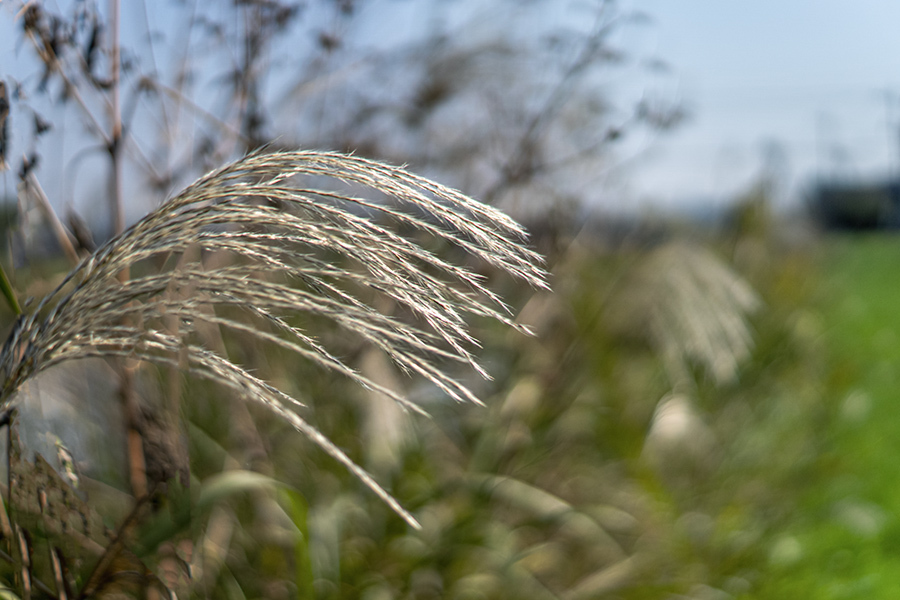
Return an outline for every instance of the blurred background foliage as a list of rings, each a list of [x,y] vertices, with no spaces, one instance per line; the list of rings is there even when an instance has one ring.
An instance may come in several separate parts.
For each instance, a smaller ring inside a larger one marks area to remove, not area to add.
[[[94,583],[96,597],[164,597],[163,586],[146,584],[144,569],[183,598],[695,598],[886,598],[896,588],[900,499],[893,488],[897,331],[894,323],[895,239],[820,236],[804,223],[772,215],[766,174],[715,226],[655,219],[622,219],[588,212],[583,205],[602,179],[615,178],[618,145],[629,136],[662,134],[688,115],[675,98],[649,91],[636,106],[615,106],[604,90],[605,75],[639,67],[618,44],[623,29],[647,26],[647,16],[623,13],[611,0],[582,4],[552,20],[546,2],[497,1],[497,21],[455,23],[432,1],[432,20],[400,43],[372,43],[390,20],[384,5],[361,0],[165,2],[163,29],[148,3],[122,4],[124,23],[144,23],[141,35],[122,29],[120,75],[112,75],[111,17],[107,7],[84,1],[6,3],[1,18],[15,20],[28,77],[8,76],[9,126],[30,122],[24,133],[5,136],[2,150],[18,183],[18,208],[5,208],[5,263],[19,298],[43,296],[70,266],[58,250],[68,242],[81,254],[116,229],[114,214],[135,215],[211,167],[260,146],[335,148],[403,164],[507,210],[530,227],[533,245],[546,256],[553,292],[536,292],[473,263],[536,336],[527,338],[494,322],[472,323],[490,382],[459,372],[487,406],[454,405],[433,387],[401,374],[380,351],[336,336],[324,323],[312,333],[341,345],[342,355],[369,378],[420,403],[432,417],[411,417],[387,398],[356,387],[278,350],[214,331],[207,340],[309,405],[307,417],[376,477],[423,525],[414,531],[346,471],[280,420],[207,384],[143,365],[134,369],[148,469],[170,483],[166,496],[136,507],[128,485],[120,375],[102,361],[73,364],[40,377],[18,414],[22,452],[9,450],[7,470],[37,489],[70,490],[64,505],[87,523],[100,518],[109,530],[93,541],[64,545],[68,568],[83,584],[117,534],[129,543],[110,573],[138,573]],[[68,186],[63,233],[46,226],[53,208],[27,203],[45,178],[53,188]],[[34,595],[55,597],[50,551],[34,544]],[[23,572],[7,522],[2,562],[4,579],[23,598]],[[154,406],[173,393],[182,397],[180,423],[156,419]],[[31,523],[41,511],[11,504],[9,487],[4,495],[14,522]],[[63,469],[60,447],[74,453],[78,484]],[[64,156],[49,147],[62,138],[74,150]],[[101,176],[58,175],[84,168]]]

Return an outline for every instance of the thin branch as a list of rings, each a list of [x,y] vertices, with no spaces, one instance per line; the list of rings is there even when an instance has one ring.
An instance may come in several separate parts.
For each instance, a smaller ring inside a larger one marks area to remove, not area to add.
[[[119,11],[120,5],[118,0],[109,0],[111,42],[110,43],[110,69],[111,101],[110,113],[111,125],[108,147],[111,158],[112,166],[110,209],[113,216],[114,234],[118,236],[124,229],[124,213],[122,203],[122,166],[121,161],[122,127],[120,99],[120,80]]]
[[[78,88],[71,80],[65,72],[58,58],[50,48],[43,49],[32,31],[28,31],[27,36],[34,46],[36,51],[45,61],[49,61],[53,68],[62,79],[67,91],[76,102],[89,122],[90,129],[96,135],[100,137],[107,146],[111,143],[110,138],[84,100]]]
[[[35,202],[42,215],[46,218],[50,225],[56,239],[65,254],[72,264],[78,264],[80,259],[74,245],[74,238],[71,234],[59,219],[42,187],[32,171],[29,171],[22,183],[26,190],[32,192],[30,195]]]

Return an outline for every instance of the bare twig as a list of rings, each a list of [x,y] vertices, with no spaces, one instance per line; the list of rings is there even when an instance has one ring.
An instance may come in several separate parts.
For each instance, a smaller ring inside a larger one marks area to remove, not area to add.
[[[43,216],[49,223],[58,243],[67,257],[73,265],[78,263],[80,259],[74,245],[72,236],[58,217],[42,187],[32,171],[28,171],[21,185],[24,186],[23,191],[27,193],[35,203]]]
[[[122,203],[122,184],[121,179],[122,169],[121,160],[122,128],[120,98],[120,57],[119,34],[119,0],[109,0],[111,38],[110,43],[110,88],[111,102],[110,111],[111,127],[108,142],[108,148],[111,160],[111,189],[110,206],[114,227],[114,233],[118,236],[124,229],[124,215]]]
[[[61,65],[58,57],[53,52],[52,48],[46,47],[46,45],[39,41],[32,31],[26,31],[27,36],[32,43],[40,58],[54,70],[61,78],[66,86],[67,91],[76,102],[84,115],[87,119],[92,132],[103,140],[104,143],[108,145],[111,141],[103,128],[92,111],[91,111],[76,85],[74,85],[70,78]]]

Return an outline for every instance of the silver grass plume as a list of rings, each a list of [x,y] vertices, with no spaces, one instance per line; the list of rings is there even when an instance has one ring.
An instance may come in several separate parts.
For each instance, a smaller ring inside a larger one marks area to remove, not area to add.
[[[648,306],[647,318],[653,340],[666,362],[671,377],[676,381],[684,378],[691,360],[704,367],[717,383],[729,383],[737,377],[740,366],[751,354],[755,341],[747,318],[760,308],[761,300],[749,284],[707,249],[702,246],[681,242],[667,244],[653,253],[645,266],[645,275],[658,289],[648,295],[656,300]]]
[[[325,319],[386,353],[402,370],[422,376],[456,400],[478,402],[474,395],[440,366],[448,360],[468,364],[487,378],[469,349],[477,344],[466,327],[465,316],[491,317],[516,328],[507,308],[476,273],[437,256],[397,230],[429,234],[537,287],[547,288],[540,257],[524,246],[525,232],[505,215],[458,192],[398,168],[353,156],[326,152],[298,151],[253,154],[206,175],[82,261],[54,291],[19,318],[0,355],[0,408],[10,408],[16,392],[28,378],[61,361],[87,357],[129,357],[183,369],[193,375],[213,381],[267,407],[348,468],[413,527],[417,521],[360,467],[296,411],[302,403],[189,336],[201,320],[291,350],[299,357],[393,398],[407,409],[422,413],[422,409],[349,367],[314,338],[287,320],[291,314],[304,313]],[[375,291],[417,315],[417,327],[380,312],[364,300]],[[199,260],[185,260],[192,248],[213,252],[227,251],[239,259],[231,265],[205,270]],[[327,180],[344,190],[365,187],[387,197],[378,201],[323,187],[304,187]],[[150,258],[167,265],[147,273],[135,267],[151,264]],[[344,257],[335,264],[323,259],[323,253]],[[226,307],[239,307],[246,319],[233,316]],[[130,268],[133,277],[120,282],[119,275]]]
[[[651,343],[662,358],[673,387],[689,379],[690,364],[699,364],[719,384],[731,382],[737,377],[741,363],[751,355],[754,343],[749,317],[761,307],[761,299],[750,285],[706,248],[692,243],[680,241],[664,244],[645,257],[635,269],[617,301],[611,319],[619,329],[639,330]]]

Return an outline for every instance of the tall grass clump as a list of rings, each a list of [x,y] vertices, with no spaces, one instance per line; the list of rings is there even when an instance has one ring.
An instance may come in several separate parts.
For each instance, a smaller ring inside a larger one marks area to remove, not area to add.
[[[4,345],[0,359],[0,407],[10,409],[17,401],[16,393],[29,378],[62,361],[92,356],[142,360],[215,382],[246,399],[265,406],[349,469],[411,525],[418,523],[390,494],[304,417],[301,400],[257,376],[215,344],[205,343],[198,329],[210,326],[290,351],[300,358],[390,397],[412,412],[423,412],[419,406],[363,375],[306,326],[313,320],[326,320],[338,333],[358,338],[387,354],[402,370],[424,378],[454,400],[479,402],[473,393],[453,375],[452,364],[461,363],[488,377],[472,353],[477,344],[465,322],[470,317],[495,319],[516,328],[504,303],[475,271],[437,255],[437,249],[456,248],[445,255],[469,254],[536,287],[547,287],[539,256],[525,247],[525,232],[510,218],[457,192],[403,170],[354,156],[326,152],[296,151],[252,154],[206,175],[83,260],[52,293],[25,309]],[[205,260],[227,254],[230,260]]]

